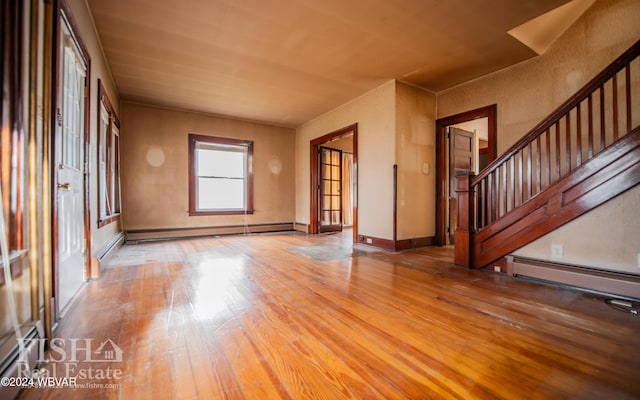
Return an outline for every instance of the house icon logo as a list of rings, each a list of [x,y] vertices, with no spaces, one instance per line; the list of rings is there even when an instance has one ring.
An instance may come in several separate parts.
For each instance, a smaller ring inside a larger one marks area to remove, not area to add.
[[[89,361],[94,362],[102,362],[106,361],[113,362],[122,362],[123,352],[117,344],[110,339],[108,339],[102,342],[97,350],[93,352],[93,355]]]

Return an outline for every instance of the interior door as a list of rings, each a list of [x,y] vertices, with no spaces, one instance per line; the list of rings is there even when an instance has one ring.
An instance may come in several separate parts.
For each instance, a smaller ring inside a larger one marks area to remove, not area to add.
[[[449,243],[454,244],[454,233],[457,223],[457,197],[455,191],[455,177],[457,173],[462,171],[467,172],[473,170],[474,154],[474,136],[473,132],[466,131],[455,127],[449,127],[449,150],[450,148],[449,162]]]
[[[62,310],[84,282],[85,249],[84,226],[84,167],[85,93],[87,67],[65,21],[61,17],[60,32],[60,41],[57,114],[57,121],[55,135],[55,150],[54,161],[57,168],[55,201],[57,253],[56,265],[57,307]]]
[[[342,184],[342,151],[321,146],[319,149],[320,187],[319,194],[320,197],[319,202],[319,232],[327,232],[342,231],[342,194],[341,190]]]

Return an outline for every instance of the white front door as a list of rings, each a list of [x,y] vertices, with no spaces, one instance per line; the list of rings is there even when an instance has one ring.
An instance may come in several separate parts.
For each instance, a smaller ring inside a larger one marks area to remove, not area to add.
[[[60,68],[57,119],[55,141],[55,161],[57,176],[56,194],[55,198],[57,214],[57,302],[58,310],[62,310],[81,286],[85,279],[84,272],[85,263],[84,210],[84,150],[86,65],[70,33],[68,26],[62,17],[61,24]]]

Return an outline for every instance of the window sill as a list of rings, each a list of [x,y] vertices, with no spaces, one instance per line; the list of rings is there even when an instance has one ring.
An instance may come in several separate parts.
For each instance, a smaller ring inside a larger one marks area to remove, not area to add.
[[[15,250],[10,252],[9,257],[10,268],[10,272],[12,279],[14,279],[21,275],[23,270],[28,268],[27,262],[28,250],[24,249],[25,250]],[[5,283],[4,271],[5,265],[0,257],[0,287],[4,286],[6,282]]]
[[[116,214],[114,214],[110,216],[103,218],[105,219],[98,220],[98,228],[101,228],[117,220],[119,220],[120,216],[120,213]]]
[[[189,216],[203,216],[224,215],[250,215],[254,213],[254,210],[189,210]]]

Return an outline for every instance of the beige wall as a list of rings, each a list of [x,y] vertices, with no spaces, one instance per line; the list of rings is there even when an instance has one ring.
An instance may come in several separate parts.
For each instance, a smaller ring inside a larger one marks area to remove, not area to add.
[[[271,223],[294,222],[294,178],[295,174],[294,145],[294,130],[203,114],[154,107],[123,102],[121,106],[122,114],[122,152],[121,159],[122,177],[123,221],[125,230],[134,230],[231,226]],[[188,133],[254,140],[254,202],[255,214],[246,216],[242,215],[216,216],[188,216],[188,137]],[[278,174],[272,173],[268,163],[273,159],[279,159],[283,167]]]
[[[432,93],[398,81],[396,88],[396,156],[398,168],[397,231],[397,240],[435,236],[435,126],[436,96]],[[423,171],[424,166],[429,171]]]
[[[358,173],[358,233],[364,235],[385,239],[393,239],[393,167],[395,161],[395,80],[389,82],[359,97],[296,128],[296,175],[295,218],[297,223],[310,224],[310,141],[354,123],[358,123],[358,147],[357,151]]]
[[[93,21],[85,0],[70,0],[69,4],[74,18],[80,31],[80,35],[89,52],[91,58],[89,111],[90,127],[90,153],[87,158],[90,172],[91,246],[92,256],[99,254],[110,244],[121,230],[120,222],[116,221],[99,229],[97,224],[98,218],[98,186],[97,136],[98,122],[97,107],[98,101],[98,78],[102,81],[115,110],[119,114],[119,98],[107,63],[102,50],[102,46],[97,35]]]
[[[435,235],[435,176],[433,170],[435,166],[435,94],[397,81],[391,81],[374,90],[299,127],[296,138],[297,175],[296,180],[296,222],[309,224],[310,167],[309,152],[311,140],[354,123],[358,122],[358,234],[385,239],[393,239],[393,165],[398,163],[398,239],[405,239],[431,236]],[[428,164],[430,171],[427,175],[423,173],[423,164]]]
[[[640,38],[640,0],[598,0],[544,55],[504,70],[443,92],[438,93],[438,118],[497,103],[498,128],[497,137],[499,155],[504,151]],[[551,243],[564,244],[565,261],[595,267],[640,273],[635,254],[639,252],[640,234],[637,216],[638,188],[552,233],[518,252],[529,257],[549,259]]]

